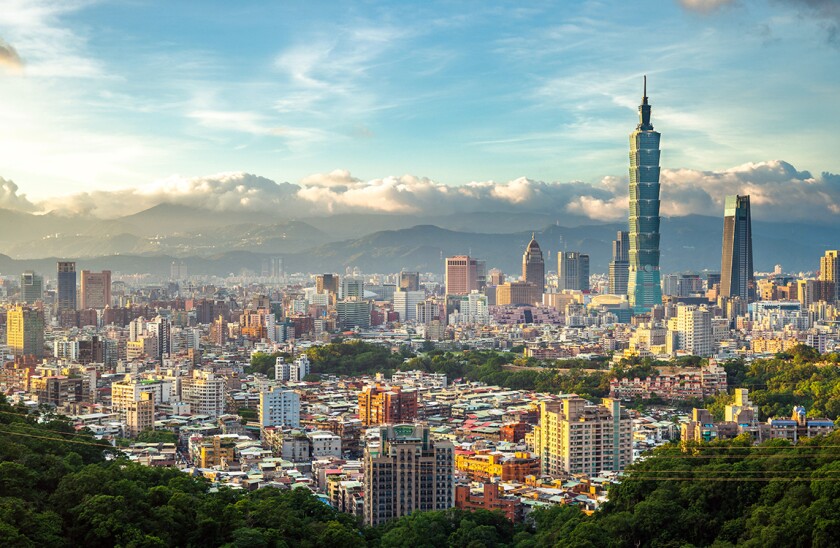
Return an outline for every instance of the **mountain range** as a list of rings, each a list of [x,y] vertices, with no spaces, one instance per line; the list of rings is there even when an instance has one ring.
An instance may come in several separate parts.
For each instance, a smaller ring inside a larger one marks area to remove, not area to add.
[[[442,273],[444,256],[467,254],[487,260],[487,265],[513,274],[521,270],[521,255],[534,230],[544,253],[548,270],[556,270],[556,253],[562,249],[589,253],[592,272],[606,272],[616,231],[626,230],[626,223],[597,223],[583,217],[491,212],[423,218],[409,215],[349,214],[324,217],[279,218],[269,214],[213,211],[164,203],[130,216],[106,220],[86,216],[38,215],[0,209],[0,274],[14,274],[26,269],[52,273],[58,257],[76,259],[79,268],[106,269],[124,273],[147,273],[166,278],[172,260],[184,261],[192,274],[226,275],[260,271],[267,257],[282,257],[287,272],[343,271],[346,266],[358,266],[366,272],[390,272],[405,269]],[[787,271],[814,271],[824,250],[838,247],[837,229],[818,224],[753,221],[754,261],[756,270],[767,271],[780,262]],[[661,264],[663,272],[719,270],[722,233],[722,218],[695,215],[662,219]]]

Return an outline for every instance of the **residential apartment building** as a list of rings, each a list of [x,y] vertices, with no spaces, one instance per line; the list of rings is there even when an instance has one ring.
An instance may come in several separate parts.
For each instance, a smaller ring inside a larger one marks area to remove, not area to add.
[[[417,417],[418,404],[417,399],[417,392],[413,390],[404,390],[398,386],[385,386],[378,383],[374,386],[368,386],[358,395],[358,415],[363,425],[393,424],[414,421]]]
[[[380,430],[380,440],[378,445],[371,443],[366,447],[364,457],[364,520],[367,525],[374,526],[415,511],[443,510],[454,507],[454,447],[450,441],[431,441],[429,427],[409,424],[383,426]]]

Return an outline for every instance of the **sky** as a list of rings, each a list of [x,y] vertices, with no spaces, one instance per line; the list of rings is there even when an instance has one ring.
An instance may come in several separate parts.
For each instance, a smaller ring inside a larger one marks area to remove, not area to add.
[[[0,0],[0,207],[38,212],[54,209],[107,216],[131,213],[160,201],[207,204],[217,208],[310,208],[316,212],[372,211],[415,213],[468,209],[557,210],[611,220],[626,216],[627,136],[635,128],[643,74],[647,74],[653,125],[662,132],[663,212],[718,214],[724,193],[751,193],[756,218],[780,214],[829,222],[840,210],[840,4],[834,0],[664,0],[553,2],[430,1],[426,2],[283,2]]]

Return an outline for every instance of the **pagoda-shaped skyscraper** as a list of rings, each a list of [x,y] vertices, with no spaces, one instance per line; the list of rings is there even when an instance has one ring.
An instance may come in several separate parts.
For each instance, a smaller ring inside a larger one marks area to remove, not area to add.
[[[650,121],[651,110],[646,93],[646,77],[645,77],[642,103],[639,107],[640,122],[634,132],[630,135],[629,234],[629,271],[628,290],[629,304],[635,313],[644,313],[662,302],[660,279],[660,215],[660,185],[659,181],[660,133],[655,131]]]

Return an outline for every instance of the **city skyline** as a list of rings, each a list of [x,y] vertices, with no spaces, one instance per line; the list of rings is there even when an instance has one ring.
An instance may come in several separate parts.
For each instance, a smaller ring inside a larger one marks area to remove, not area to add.
[[[840,206],[840,180],[829,137],[837,123],[833,102],[835,46],[830,39],[838,13],[825,3],[696,1],[657,3],[655,10],[591,2],[559,12],[548,5],[525,9],[502,6],[478,14],[443,4],[417,9],[380,2],[366,9],[330,6],[315,13],[300,4],[233,9],[215,5],[197,20],[192,6],[167,6],[166,26],[153,31],[142,24],[159,11],[154,4],[6,2],[0,30],[0,90],[5,116],[17,129],[4,138],[0,206],[25,211],[85,212],[107,217],[138,211],[164,201],[193,204],[215,210],[279,208],[282,215],[305,208],[319,214],[354,211],[429,214],[444,199],[451,211],[554,210],[591,218],[619,219],[625,202],[621,135],[634,105],[636,79],[649,72],[663,106],[658,115],[670,141],[663,159],[663,215],[713,212],[723,205],[718,196],[749,192],[767,219],[784,210],[787,190],[794,194],[790,218],[830,220]],[[778,127],[809,127],[782,146],[773,136]],[[254,24],[243,41],[243,21],[262,11],[274,28]],[[618,52],[615,45],[632,33],[634,46]],[[629,55],[646,59],[644,66],[627,64]],[[772,85],[754,86],[757,77]]]

